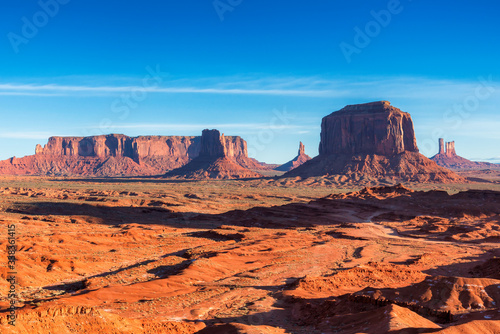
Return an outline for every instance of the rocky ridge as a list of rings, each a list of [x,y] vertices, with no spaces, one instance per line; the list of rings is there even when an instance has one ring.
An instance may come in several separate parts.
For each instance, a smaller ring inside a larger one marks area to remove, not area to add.
[[[0,162],[0,174],[16,175],[89,176],[128,176],[161,175],[171,170],[185,165],[201,153],[201,136],[147,136],[131,137],[119,134],[85,137],[50,137],[46,146],[36,145],[35,155],[19,158],[12,158]],[[247,142],[238,136],[223,136],[226,157],[244,168],[261,169],[268,168],[254,159],[249,158],[247,154]]]

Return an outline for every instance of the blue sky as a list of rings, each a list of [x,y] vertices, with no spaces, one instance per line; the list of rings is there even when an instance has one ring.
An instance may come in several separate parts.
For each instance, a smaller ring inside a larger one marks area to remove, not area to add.
[[[386,100],[412,115],[421,152],[429,157],[437,151],[437,137],[455,140],[458,154],[473,159],[500,158],[500,113],[500,69],[498,65],[500,53],[498,13],[500,6],[496,1],[430,1],[422,0],[358,1],[279,1],[245,0],[121,1],[117,3],[88,0],[43,0],[29,3],[11,0],[3,2],[0,17],[0,111],[0,159],[33,154],[36,143],[44,144],[50,135],[90,135],[110,133],[123,133],[129,135],[199,135],[204,128],[217,128],[228,135],[240,135],[248,141],[250,155],[268,163],[282,163],[294,157],[300,140],[306,144],[306,154],[317,155],[321,118],[347,104]]]

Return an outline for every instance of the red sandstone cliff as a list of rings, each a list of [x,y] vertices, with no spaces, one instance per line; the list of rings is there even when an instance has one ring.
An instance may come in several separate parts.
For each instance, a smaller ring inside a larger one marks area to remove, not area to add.
[[[374,154],[386,156],[406,152],[418,152],[411,116],[394,107],[387,101],[382,101],[357,105],[350,105],[323,118],[321,128],[321,139],[319,150],[319,155],[348,154]]]
[[[293,159],[290,161],[274,169],[274,170],[281,171],[289,171],[301,165],[307,161],[312,159],[307,155],[305,153],[305,147],[302,142],[300,142],[299,147],[298,155]]]
[[[447,142],[445,143],[443,138],[439,138],[439,152],[430,159],[435,162],[439,165],[443,167],[455,170],[462,170],[485,169],[500,169],[500,165],[486,162],[478,162],[469,160],[462,157],[456,154],[455,146],[455,142]]]
[[[382,179],[390,181],[435,182],[460,182],[464,181],[461,177],[433,162],[419,153],[414,132],[412,119],[410,115],[390,105],[389,101],[380,101],[364,104],[350,105],[323,118],[321,128],[321,140],[319,148],[319,156],[288,172],[283,177],[299,177],[303,178],[321,176],[342,175],[352,179]]]
[[[118,134],[87,137],[50,137],[46,146],[36,145],[35,155],[31,156],[0,161],[0,174],[27,175],[66,175],[99,176],[154,175],[160,175],[185,165],[200,154],[201,148],[201,136],[150,136],[130,137]],[[255,160],[247,157],[247,143],[239,136],[228,136],[223,139],[227,157],[244,167],[255,169],[264,169],[265,167]]]
[[[237,163],[235,152],[235,146],[238,149],[243,149],[246,155],[246,141],[243,148],[241,145],[233,140],[229,140],[217,130],[210,130],[206,129],[202,131],[201,144],[201,148],[198,156],[184,166],[167,173],[165,177],[177,177],[193,179],[224,179],[255,178],[263,176],[244,167]]]

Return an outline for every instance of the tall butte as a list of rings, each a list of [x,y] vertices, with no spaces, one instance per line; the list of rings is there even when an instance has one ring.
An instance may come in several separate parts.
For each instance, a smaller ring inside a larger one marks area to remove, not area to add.
[[[311,159],[306,153],[305,155],[305,148],[304,144],[300,141],[299,146],[298,154],[295,158],[288,162],[275,168],[274,170],[281,171],[289,171],[301,165],[307,161]]]
[[[292,177],[343,176],[350,180],[382,181],[397,182],[401,181],[420,182],[464,182],[461,177],[447,169],[443,168],[419,153],[414,131],[413,123],[410,114],[392,106],[387,100],[363,104],[349,105],[323,118],[321,126],[321,139],[318,156],[283,175],[283,177]]]
[[[186,165],[165,174],[166,177],[177,177],[193,179],[225,179],[254,178],[261,177],[262,175],[241,166],[234,159],[234,153],[228,144],[224,135],[217,130],[210,130],[206,129],[202,131],[200,154]],[[245,156],[246,154],[246,146],[245,148]]]

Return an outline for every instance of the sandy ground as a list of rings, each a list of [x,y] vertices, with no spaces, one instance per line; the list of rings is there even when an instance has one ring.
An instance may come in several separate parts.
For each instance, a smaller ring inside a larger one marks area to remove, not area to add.
[[[411,185],[375,188],[316,186],[287,182],[286,186],[263,180],[233,181],[181,181],[154,179],[66,179],[30,177],[0,178],[0,196],[1,260],[7,265],[8,225],[16,225],[17,319],[15,328],[7,323],[9,276],[6,265],[0,269],[0,333],[414,333],[500,333],[500,191],[496,175],[466,175],[491,181],[461,185]]]

